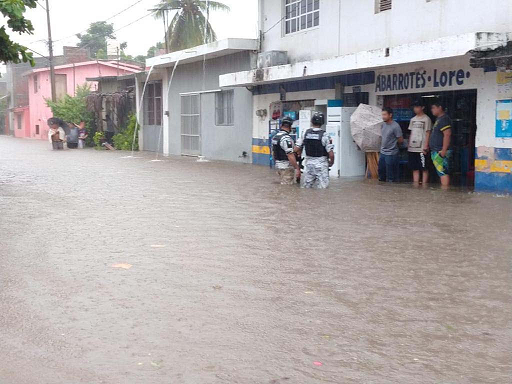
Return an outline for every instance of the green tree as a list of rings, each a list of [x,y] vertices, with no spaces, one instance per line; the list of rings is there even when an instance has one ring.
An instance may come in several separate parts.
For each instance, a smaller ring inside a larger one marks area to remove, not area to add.
[[[9,27],[11,31],[21,34],[32,34],[34,29],[31,21],[25,18],[24,14],[28,8],[36,8],[36,0],[0,0],[0,11],[5,19],[7,20],[7,27]],[[20,63],[21,61],[28,62],[33,66],[35,65],[32,53],[27,52],[27,48],[17,43],[13,42],[7,33],[5,24],[0,27],[0,61],[5,63],[9,62]]]
[[[195,46],[216,41],[216,35],[205,15],[208,11],[230,11],[229,6],[217,1],[193,0],[162,0],[156,6],[158,10],[155,14],[155,18],[164,18],[167,11],[177,11],[170,23],[168,32],[169,48],[171,52],[182,50]]]
[[[98,51],[106,52],[107,39],[115,39],[113,23],[108,23],[104,21],[97,22],[91,23],[85,34],[78,34],[76,35],[80,41],[77,46],[83,48],[89,48],[92,57],[97,58]]]
[[[157,54],[159,50],[164,48],[164,43],[160,42],[158,42],[153,46],[148,49],[146,58],[151,58],[157,56]]]

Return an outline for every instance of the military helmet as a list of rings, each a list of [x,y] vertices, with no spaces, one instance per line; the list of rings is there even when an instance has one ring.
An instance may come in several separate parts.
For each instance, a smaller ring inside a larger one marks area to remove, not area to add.
[[[285,116],[281,121],[281,126],[286,125],[290,127],[291,128],[294,122],[292,118],[288,116]]]
[[[312,117],[311,122],[312,125],[317,126],[321,126],[325,124],[325,118],[323,113],[319,112],[315,112]]]

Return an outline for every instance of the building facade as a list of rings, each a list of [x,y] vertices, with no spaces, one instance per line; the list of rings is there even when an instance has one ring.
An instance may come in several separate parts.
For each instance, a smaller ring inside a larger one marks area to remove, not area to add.
[[[492,60],[493,52],[504,51],[499,57],[512,56],[508,49],[512,38],[512,3],[495,0],[484,2],[462,2],[455,0],[259,0],[261,52],[272,58],[271,52],[277,51],[285,55],[286,61],[262,61],[256,69],[223,75],[220,79],[220,87],[250,87],[253,91],[253,162],[268,165],[270,154],[268,149],[269,125],[283,114],[305,109],[322,109],[326,100],[338,99],[350,107],[363,103],[393,107],[397,112],[396,117],[406,133],[412,99],[422,98],[427,105],[437,96],[448,100],[450,114],[454,120],[455,164],[455,183],[477,189],[512,192],[512,103],[512,62],[501,59]],[[474,60],[489,55],[489,60]]]
[[[56,85],[56,91],[57,99],[64,97],[66,95],[74,96],[78,86],[89,85],[92,91],[97,90],[97,82],[86,80],[89,78],[107,76],[115,76],[119,74],[124,75],[138,72],[139,70],[132,66],[120,65],[114,62],[90,61],[70,64],[55,67]],[[31,71],[25,74],[28,79],[28,87],[29,127],[21,137],[33,138],[46,140],[48,131],[47,121],[52,115],[51,109],[47,105],[47,100],[51,98],[51,92],[50,73],[49,68],[39,68]]]
[[[252,92],[241,87],[220,89],[219,84],[219,76],[227,73],[248,70],[254,66],[258,41],[254,39],[227,39],[185,50],[152,58],[147,61],[147,72],[137,75],[137,100],[143,100],[138,111],[139,120],[141,125],[140,146],[143,150],[160,152],[166,155],[203,156],[209,159],[243,162],[251,162],[252,116]]]

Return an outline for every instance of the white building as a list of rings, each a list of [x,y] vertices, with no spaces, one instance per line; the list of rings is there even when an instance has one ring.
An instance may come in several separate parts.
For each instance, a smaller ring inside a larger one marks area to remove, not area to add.
[[[490,0],[484,2],[470,0],[259,0],[261,39],[260,52],[280,51],[286,54],[272,54],[255,69],[220,76],[220,87],[248,87],[253,90],[253,163],[269,163],[269,123],[285,111],[296,109],[321,109],[326,100],[341,99],[345,106],[356,106],[361,102],[394,108],[405,133],[412,100],[421,97],[427,102],[435,95],[450,100],[449,113],[454,121],[456,183],[489,190],[512,191],[512,71],[512,1]]]
[[[161,152],[166,155],[204,156],[209,159],[244,162],[251,162],[252,112],[252,93],[245,88],[219,89],[219,75],[236,71],[248,70],[252,67],[259,42],[255,39],[226,39],[184,50],[155,57],[147,60],[148,71],[138,74],[136,82],[137,100],[144,100],[137,109],[141,130],[139,140],[140,148],[147,151]]]

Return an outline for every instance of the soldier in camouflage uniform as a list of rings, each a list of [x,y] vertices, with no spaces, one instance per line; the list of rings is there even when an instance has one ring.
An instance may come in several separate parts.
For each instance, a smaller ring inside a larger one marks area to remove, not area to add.
[[[334,164],[334,147],[327,133],[321,128],[325,121],[323,114],[319,113],[315,113],[311,119],[312,128],[306,130],[297,142],[296,147],[297,153],[301,154],[303,149],[305,149],[305,161],[304,174],[302,178],[302,188],[309,188],[326,189],[329,185],[329,167]]]
[[[283,185],[288,185],[295,184],[295,179],[300,177],[300,169],[295,157],[293,140],[290,136],[290,133],[293,121],[290,117],[286,117],[282,120],[281,129],[272,139],[272,148],[275,165],[277,172],[280,177],[281,183]]]

